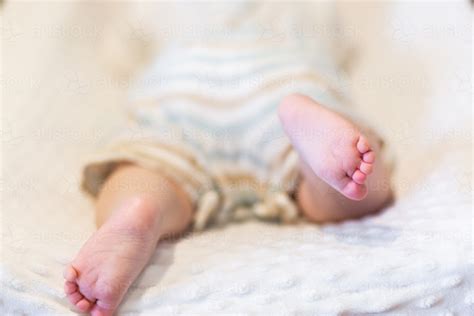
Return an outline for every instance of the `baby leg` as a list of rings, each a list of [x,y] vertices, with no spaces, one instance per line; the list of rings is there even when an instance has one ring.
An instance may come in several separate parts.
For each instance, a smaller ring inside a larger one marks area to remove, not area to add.
[[[280,108],[280,116],[285,130],[302,160],[301,167],[303,178],[297,191],[298,203],[303,212],[309,219],[319,222],[335,221],[358,217],[377,211],[391,200],[390,173],[386,165],[381,158],[381,141],[373,132],[360,128],[348,119],[333,111],[318,104],[310,98],[300,95],[292,95],[284,99]]]
[[[99,228],[84,245],[70,265],[65,270],[65,291],[70,302],[83,312],[89,312],[93,315],[112,315],[118,306],[129,287],[145,266],[154,252],[158,241],[168,236],[182,233],[188,226],[192,217],[192,208],[189,198],[181,189],[168,179],[156,173],[140,167],[129,164],[120,167],[109,177],[102,188],[97,200],[97,224]]]

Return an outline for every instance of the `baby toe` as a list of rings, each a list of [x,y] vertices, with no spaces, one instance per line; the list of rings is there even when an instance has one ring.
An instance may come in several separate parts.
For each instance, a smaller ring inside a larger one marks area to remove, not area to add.
[[[364,199],[367,195],[368,191],[366,185],[362,185],[358,184],[353,181],[351,181],[343,188],[342,192],[345,196],[353,200],[360,200]]]
[[[82,299],[76,303],[76,308],[82,312],[85,312],[89,310],[92,306],[91,302],[84,298]]]
[[[365,174],[359,170],[356,170],[352,176],[352,180],[358,184],[364,184],[365,181],[367,177],[366,174]]]
[[[105,309],[96,304],[92,309],[90,313],[91,315],[92,316],[109,316],[113,315],[113,310],[111,310]]]
[[[79,292],[77,291],[70,294],[68,294],[68,300],[69,300],[71,304],[75,305],[85,297]]]
[[[372,151],[370,151],[363,154],[362,158],[364,162],[371,164],[375,162],[375,153]]]
[[[77,284],[73,282],[66,281],[64,285],[64,292],[67,294],[71,294],[77,291],[78,289]]]
[[[359,165],[359,170],[366,175],[368,175],[372,173],[373,169],[373,164],[364,162],[361,162],[360,167]]]
[[[368,142],[364,136],[360,136],[358,141],[357,144],[357,148],[360,153],[363,154],[369,151],[370,150],[370,146]]]
[[[77,271],[74,269],[72,265],[68,265],[64,271],[63,274],[64,279],[65,279],[70,282],[74,282],[76,279],[78,275]]]

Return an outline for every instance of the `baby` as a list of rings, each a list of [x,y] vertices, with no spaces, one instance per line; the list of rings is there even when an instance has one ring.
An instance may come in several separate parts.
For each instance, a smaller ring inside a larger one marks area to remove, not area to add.
[[[84,189],[95,197],[98,228],[64,271],[65,293],[77,310],[95,315],[113,315],[128,289],[146,265],[160,240],[178,236],[191,229],[196,231],[212,226],[255,218],[286,223],[304,220],[321,223],[360,217],[380,210],[392,198],[389,167],[383,160],[383,142],[368,126],[357,119],[340,84],[341,78],[336,61],[327,43],[315,36],[304,36],[305,23],[313,23],[305,8],[288,7],[281,11],[264,7],[250,7],[255,14],[248,14],[249,7],[243,7],[215,23],[221,31],[167,44],[134,89],[130,108],[134,125],[84,168]],[[272,26],[270,35],[260,30],[261,22],[276,12],[283,12]],[[205,4],[199,4],[197,8],[187,8],[188,12],[199,12],[202,22],[215,16]]]

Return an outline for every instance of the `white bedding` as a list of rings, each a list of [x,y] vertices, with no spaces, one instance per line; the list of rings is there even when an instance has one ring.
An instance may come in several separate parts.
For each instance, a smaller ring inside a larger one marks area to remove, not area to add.
[[[190,236],[176,243],[166,243],[159,247],[151,264],[132,288],[120,310],[123,315],[246,315],[263,314],[286,315],[347,315],[377,313],[392,315],[472,315],[474,307],[472,237],[472,140],[471,11],[467,3],[406,3],[358,4],[345,11],[347,28],[357,46],[358,58],[351,74],[355,98],[366,115],[382,127],[397,156],[397,167],[395,173],[396,203],[379,214],[362,220],[330,225],[279,226],[254,222]],[[92,5],[49,3],[20,3],[7,5],[3,18],[2,129],[2,244],[0,309],[7,315],[73,314],[62,292],[62,269],[94,229],[92,203],[78,192],[79,168],[82,157],[102,145],[124,124],[125,118],[118,108],[125,102],[128,81],[111,77],[101,66],[104,62],[93,52],[100,39],[101,27],[96,18],[102,11]],[[372,13],[370,21],[360,13]]]

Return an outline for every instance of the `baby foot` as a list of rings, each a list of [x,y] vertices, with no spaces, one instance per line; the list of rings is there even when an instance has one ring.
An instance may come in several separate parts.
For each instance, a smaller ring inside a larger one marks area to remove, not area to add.
[[[318,104],[308,97],[296,94],[285,97],[279,109],[279,113],[283,126],[293,145],[302,158],[315,174],[348,198],[355,200],[362,200],[366,196],[368,191],[365,183],[368,176],[372,173],[375,156],[368,141],[361,133],[354,124],[339,114]]]
[[[119,211],[97,231],[90,238],[82,248],[71,264],[67,266],[64,272],[65,283],[64,290],[70,302],[81,312],[89,312],[94,316],[105,316],[112,315],[123,298],[129,287],[141,271],[154,251],[157,241],[150,232],[150,219],[134,213],[140,212],[140,203],[128,204],[122,212]]]

